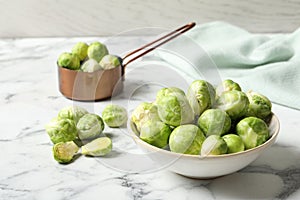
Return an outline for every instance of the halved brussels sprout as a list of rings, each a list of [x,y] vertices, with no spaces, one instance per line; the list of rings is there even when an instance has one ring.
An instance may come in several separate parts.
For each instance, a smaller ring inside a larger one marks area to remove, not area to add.
[[[244,148],[244,144],[240,136],[233,134],[226,134],[228,135],[224,135],[223,138],[226,143],[228,148],[228,152],[226,153],[233,153],[240,152],[244,151],[245,147]]]
[[[81,117],[77,124],[78,133],[79,139],[83,140],[87,139],[91,139],[100,136],[104,129],[104,125],[103,121],[101,117],[95,114],[86,114],[82,117]]]
[[[74,120],[75,123],[77,124],[77,123],[81,117],[88,113],[89,112],[85,109],[81,107],[77,106],[67,106],[60,110],[58,114],[58,119],[67,119]]]
[[[77,137],[78,136],[75,122],[73,120],[67,119],[63,119],[53,118],[46,126],[46,131],[48,134],[51,140],[54,144],[61,142],[66,142],[75,140]]]
[[[88,48],[88,49],[87,53],[89,58],[96,60],[98,62],[100,62],[103,57],[108,54],[108,50],[106,46],[103,44],[99,42],[93,42]]]
[[[106,137],[100,137],[88,143],[83,146],[82,147],[82,152],[80,152],[84,155],[91,156],[104,156],[111,152],[112,148],[112,142],[110,138]]]
[[[105,55],[101,60],[99,64],[100,64],[101,67],[105,70],[111,69],[117,67],[121,65],[120,61],[118,57],[113,55]]]
[[[136,127],[137,131],[140,131],[142,125],[149,120],[160,120],[157,110],[157,106],[152,103],[142,102],[144,103],[142,103],[136,107],[132,113],[131,118],[131,120]]]
[[[157,147],[161,148],[165,147],[168,143],[169,135],[170,135],[172,130],[171,129],[169,126],[164,123],[160,121],[154,120],[149,120],[141,127],[140,136],[141,139],[146,142]]]
[[[223,139],[223,138],[217,135],[211,135],[205,139],[202,145],[201,152],[201,156],[213,155],[217,155],[226,154],[228,148],[226,143]]]
[[[55,144],[52,149],[53,150],[53,154],[54,158],[57,162],[67,164],[65,163],[70,163],[73,159],[74,155],[78,152],[79,148],[73,141],[69,141],[71,142],[60,142]]]
[[[157,101],[156,102],[158,110],[158,114],[161,120],[165,123],[172,126],[178,126],[182,124],[185,124],[193,122],[194,118],[194,114],[192,109],[185,95],[180,92],[172,92],[172,89],[171,92],[157,97]]]
[[[113,105],[110,105],[106,106],[102,112],[102,117],[105,123],[110,127],[119,127],[125,124],[126,124],[127,120],[127,113],[126,109],[121,106],[112,104]]]
[[[223,84],[218,85],[217,89],[216,87],[216,92],[219,97],[223,92],[235,90],[238,91],[242,91],[240,85],[237,83],[229,79],[225,80],[221,83]]]
[[[271,113],[272,105],[270,100],[265,96],[261,94],[251,91],[250,91],[246,93],[250,103],[248,107],[247,113],[246,115],[248,116],[252,116],[257,117],[262,119],[266,119]]]
[[[75,54],[67,53],[62,53],[59,57],[57,62],[58,66],[66,68],[73,70],[77,70],[80,69],[80,61],[79,57]]]
[[[244,143],[246,149],[250,149],[260,145],[264,143],[269,137],[269,130],[267,124],[261,119],[254,117],[248,117],[243,119],[237,124],[236,129],[238,135],[240,136]]]
[[[246,115],[249,103],[249,101],[245,93],[240,91],[234,90],[231,91],[223,92],[221,95],[217,100],[215,107],[222,110],[226,111],[227,114],[233,119],[237,119]]]
[[[175,128],[172,132],[170,136],[169,141],[170,150],[173,152],[187,154],[200,155],[200,151],[202,146],[202,144],[205,139],[205,137],[202,131],[197,126],[190,124],[186,125],[182,125]]]
[[[102,70],[102,68],[96,60],[92,59],[87,59],[89,60],[85,61],[81,67],[81,70],[84,72],[88,72],[90,73],[95,71]]]
[[[188,89],[187,96],[189,102],[193,109],[195,114],[198,115],[199,115],[205,110],[209,108],[214,104],[215,100],[215,90],[213,86],[208,82],[204,80],[197,80],[193,82],[192,82]]]
[[[79,42],[75,44],[72,49],[72,54],[76,54],[79,58],[81,62],[82,61],[87,57],[87,53],[88,45],[85,43],[83,42]]]
[[[202,113],[198,120],[198,125],[205,134],[206,136],[213,135],[219,135],[219,136],[223,135],[229,131],[231,127],[231,120],[229,116],[225,111],[218,109],[208,109]]]

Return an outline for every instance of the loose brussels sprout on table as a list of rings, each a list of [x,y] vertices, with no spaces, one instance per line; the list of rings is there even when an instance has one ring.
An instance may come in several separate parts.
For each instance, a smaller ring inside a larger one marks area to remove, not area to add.
[[[101,60],[99,63],[102,68],[106,70],[111,69],[117,67],[121,65],[120,61],[118,57],[113,55],[105,55]]]
[[[202,113],[198,120],[198,125],[205,134],[206,136],[213,135],[223,135],[228,132],[231,126],[231,120],[229,116],[225,111],[218,109],[208,109]]]
[[[77,70],[80,69],[80,61],[79,57],[75,54],[67,53],[62,53],[59,57],[57,62],[58,66],[66,68],[73,70]]]
[[[104,129],[104,125],[103,121],[101,117],[95,114],[85,114],[84,116],[80,118],[77,124],[78,134],[79,139],[83,140],[90,139],[100,136],[102,132]]]
[[[202,145],[201,152],[201,156],[213,155],[217,155],[226,154],[228,148],[226,143],[223,139],[223,138],[218,135],[209,135],[204,141]]]
[[[71,142],[62,142],[56,143],[53,147],[53,154],[54,158],[57,162],[67,164],[65,163],[70,163],[73,159],[74,155],[78,152],[79,148],[73,141],[69,141]]]
[[[168,140],[172,130],[171,129],[169,126],[164,123],[160,121],[154,120],[149,120],[141,127],[140,136],[140,138],[148,143],[160,148],[164,148],[168,143]]]
[[[215,107],[225,111],[231,118],[232,119],[238,119],[246,115],[249,103],[249,101],[245,93],[240,91],[234,90],[230,91],[227,91],[222,93],[221,95],[217,100]]]
[[[251,91],[250,91],[246,93],[250,103],[248,107],[247,114],[245,115],[250,116],[257,117],[262,119],[266,119],[271,113],[272,105],[269,99],[265,96],[261,94]]]
[[[105,123],[110,127],[119,127],[125,125],[127,121],[127,113],[126,109],[118,105],[115,105],[114,104],[106,106],[102,112],[102,117]]]
[[[79,58],[81,62],[82,61],[87,57],[87,51],[89,46],[85,43],[83,42],[79,42],[75,44],[72,49],[72,54],[76,54]]]
[[[74,140],[78,137],[76,125],[74,121],[69,119],[62,118],[62,119],[57,118],[53,118],[46,126],[46,131],[48,134],[51,140],[54,144],[61,142],[66,142]]]
[[[93,42],[88,48],[87,53],[88,57],[97,61],[98,62],[100,62],[103,57],[108,54],[108,50],[107,47],[103,44],[99,42]]]
[[[84,155],[91,156],[104,156],[110,152],[111,152],[112,148],[112,142],[110,138],[106,137],[100,137],[90,142],[83,146],[82,147],[82,152],[80,152]]]
[[[170,150],[173,152],[187,154],[199,155],[201,150],[202,144],[205,139],[205,137],[203,133],[200,128],[194,125],[190,124],[186,125],[182,125],[175,128],[172,132],[170,136],[169,142]]]
[[[194,118],[194,114],[192,109],[185,95],[180,92],[171,92],[169,93],[165,93],[164,97],[163,95],[159,96],[156,102],[158,110],[158,114],[161,120],[165,123],[171,126],[178,126],[182,124],[185,124],[193,122]],[[170,90],[174,91],[174,89]]]
[[[238,135],[240,136],[244,143],[246,149],[250,149],[258,146],[264,143],[269,137],[269,130],[267,124],[261,119],[254,117],[248,117],[243,119],[237,124],[236,129]]]
[[[58,119],[67,119],[74,120],[75,123],[77,124],[77,123],[81,117],[88,113],[89,112],[85,109],[81,107],[77,106],[67,106],[60,110],[58,114]]]
[[[214,104],[215,98],[215,90],[213,86],[208,82],[203,80],[196,80],[189,86],[187,94],[187,97],[196,115],[200,115],[203,111],[209,108]]]

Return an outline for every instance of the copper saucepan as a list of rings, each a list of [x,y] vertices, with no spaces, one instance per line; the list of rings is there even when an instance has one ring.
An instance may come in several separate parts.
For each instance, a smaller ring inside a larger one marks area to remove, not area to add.
[[[112,69],[106,70],[99,70],[92,73],[72,70],[61,67],[58,66],[58,70],[59,88],[60,92],[67,98],[74,100],[83,101],[96,101],[108,98],[115,94],[119,93],[123,87],[123,77],[125,73],[125,68],[128,64],[142,56],[152,51],[163,44],[164,44],[178,36],[187,31],[195,26],[194,21],[181,27],[141,47],[134,50],[126,55],[122,59],[120,57],[121,65]],[[142,52],[135,56],[134,55],[139,52]]]

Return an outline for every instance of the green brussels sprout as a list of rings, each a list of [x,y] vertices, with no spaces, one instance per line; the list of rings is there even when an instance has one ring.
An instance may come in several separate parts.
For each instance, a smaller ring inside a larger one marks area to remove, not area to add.
[[[223,138],[218,135],[211,135],[205,139],[202,145],[201,152],[201,156],[213,155],[217,155],[226,154],[228,149],[226,142],[223,139]]]
[[[231,127],[231,120],[229,116],[225,111],[218,109],[208,109],[201,114],[198,120],[198,125],[205,134],[206,136],[213,135],[219,135],[219,136],[223,135],[229,131]]]
[[[227,145],[228,149],[227,153],[233,153],[240,152],[244,151],[245,147],[244,148],[244,144],[240,136],[233,134],[226,134],[228,135],[224,135],[223,138]]]
[[[223,92],[219,98],[217,100],[215,107],[220,109],[226,111],[229,116],[233,119],[237,119],[244,116],[247,112],[249,101],[245,93],[240,91],[233,90],[231,91]]]
[[[102,68],[98,63],[96,60],[92,59],[87,59],[89,60],[85,61],[81,67],[81,70],[84,72],[88,72],[90,73],[95,71],[102,70]]]
[[[188,99],[191,106],[192,106],[193,110],[196,115],[200,115],[203,111],[209,108],[214,104],[215,100],[215,96],[216,96],[214,87],[208,82],[203,80],[197,80],[193,82],[192,82],[188,89],[187,96]]]
[[[219,97],[223,92],[235,90],[238,91],[242,91],[241,88],[238,83],[235,82],[229,79],[226,80],[225,80],[216,88],[216,92]]]
[[[271,113],[272,105],[269,99],[265,96],[261,94],[251,91],[250,91],[246,93],[250,103],[249,104],[246,116],[252,116],[257,117],[262,119],[266,119]]]
[[[79,58],[81,62],[82,61],[87,57],[87,51],[89,46],[85,43],[81,42],[79,42],[75,44],[72,49],[72,54],[76,54]]]
[[[107,105],[102,112],[102,117],[105,123],[110,127],[119,127],[125,124],[126,124],[127,120],[127,113],[126,109],[121,106],[117,105]]]
[[[237,124],[236,129],[237,133],[241,138],[242,139],[246,149],[250,149],[260,145],[264,143],[269,137],[269,130],[267,124],[261,119],[254,117],[248,117],[243,119]]]
[[[97,137],[103,132],[104,128],[104,123],[101,117],[95,114],[86,114],[82,117],[81,117],[77,124],[78,133],[79,139],[83,140],[87,139],[91,139]]]
[[[46,126],[46,131],[48,134],[51,140],[54,144],[61,142],[65,142],[72,141],[78,137],[77,132],[76,125],[74,121],[69,119],[63,119],[53,118]]]
[[[158,114],[161,120],[165,123],[171,126],[178,126],[182,124],[187,124],[193,122],[194,118],[194,113],[185,95],[182,94],[177,92],[172,93],[168,94],[165,96],[160,96],[158,101],[156,101],[157,106],[158,110]]]
[[[131,120],[136,127],[136,131],[140,131],[142,125],[149,120],[160,120],[157,109],[157,106],[152,103],[143,102],[135,108],[136,109],[132,112],[131,119]]]
[[[100,137],[88,143],[83,146],[82,145],[82,149],[81,153],[84,155],[91,156],[104,156],[111,152],[112,148],[112,142],[110,138],[106,137]]]
[[[100,62],[103,57],[108,54],[108,52],[107,47],[103,44],[99,42],[93,42],[88,48],[87,53],[89,58],[96,60],[98,62]]]
[[[121,65],[120,62],[119,58],[117,56],[111,55],[105,55],[101,60],[99,64],[100,64],[101,67],[105,70],[111,69],[117,67]]]
[[[58,64],[58,66],[70,69],[72,70],[76,70],[80,69],[80,60],[76,54],[66,53],[62,53],[59,57],[57,62]]]
[[[156,102],[157,102],[162,98],[166,96],[167,96],[178,93],[181,95],[185,95],[184,91],[176,87],[170,87],[166,88],[163,88],[158,91],[156,97]]]
[[[52,149],[53,150],[53,154],[54,158],[57,162],[67,164],[65,163],[70,163],[73,159],[74,155],[78,152],[79,148],[73,141],[68,141],[70,142],[60,142],[55,144]]]
[[[77,123],[81,117],[88,113],[89,112],[85,109],[81,107],[77,106],[67,106],[60,110],[58,114],[58,119],[67,119],[74,120],[75,124],[77,124]]]
[[[171,133],[171,128],[163,122],[154,120],[149,120],[151,121],[148,121],[141,127],[140,138],[144,141],[148,143],[157,147],[161,148],[165,147],[168,143],[169,136]]]
[[[202,146],[202,144],[205,139],[205,137],[201,129],[194,125],[190,124],[186,125],[182,125],[175,128],[172,132],[170,136],[169,141],[170,150],[173,152],[187,154],[200,155],[200,151]]]

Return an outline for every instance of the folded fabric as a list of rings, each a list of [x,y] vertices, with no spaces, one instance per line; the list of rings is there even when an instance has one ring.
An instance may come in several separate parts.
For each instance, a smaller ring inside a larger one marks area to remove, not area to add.
[[[291,34],[278,34],[272,35],[256,34],[252,34],[238,27],[222,22],[214,22],[202,25],[198,25],[183,35],[171,41],[155,51],[154,55],[173,68],[182,72],[187,78],[194,79],[205,79],[215,84],[225,79],[231,79],[239,83],[244,91],[252,89],[269,97],[271,101],[280,104],[293,108],[300,109],[300,28]]]

